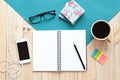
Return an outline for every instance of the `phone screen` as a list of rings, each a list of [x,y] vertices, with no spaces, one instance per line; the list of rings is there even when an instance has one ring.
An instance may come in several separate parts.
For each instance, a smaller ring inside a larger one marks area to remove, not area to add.
[[[19,55],[19,59],[22,60],[30,59],[28,48],[27,41],[23,42],[21,42],[17,43],[18,51]]]

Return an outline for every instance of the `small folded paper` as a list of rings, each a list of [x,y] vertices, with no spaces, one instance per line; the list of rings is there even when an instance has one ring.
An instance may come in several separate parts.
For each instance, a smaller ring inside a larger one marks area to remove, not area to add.
[[[85,11],[76,1],[73,0],[69,2],[66,2],[65,7],[61,10],[61,14],[59,16],[60,18],[72,24],[73,26],[77,20]]]

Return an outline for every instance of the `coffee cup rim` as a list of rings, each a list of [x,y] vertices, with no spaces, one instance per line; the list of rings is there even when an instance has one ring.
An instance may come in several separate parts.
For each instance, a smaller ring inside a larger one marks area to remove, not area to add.
[[[99,40],[104,40],[108,39],[109,35],[110,37],[111,32],[111,28],[108,22],[104,20],[98,20],[94,22],[91,27],[91,33],[94,39]],[[101,38],[101,39],[96,37],[96,35],[95,37],[92,31],[93,27],[93,25],[96,23],[101,21],[102,22],[106,22],[104,23],[108,24],[109,28],[110,28],[110,32],[107,37],[103,38]]]

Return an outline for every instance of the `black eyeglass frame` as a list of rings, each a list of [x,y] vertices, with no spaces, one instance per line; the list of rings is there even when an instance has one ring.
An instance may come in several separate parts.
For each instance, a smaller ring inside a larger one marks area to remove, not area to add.
[[[51,19],[55,17],[56,13],[55,14],[55,10],[50,10],[52,11],[43,12],[39,14],[29,17],[29,21],[33,24],[36,24],[41,22],[41,20],[37,22],[33,22],[32,19],[35,17],[42,17],[40,18],[44,17],[46,19],[44,16],[45,15],[50,13],[55,16],[51,18]],[[53,12],[53,13],[52,14],[52,12]]]

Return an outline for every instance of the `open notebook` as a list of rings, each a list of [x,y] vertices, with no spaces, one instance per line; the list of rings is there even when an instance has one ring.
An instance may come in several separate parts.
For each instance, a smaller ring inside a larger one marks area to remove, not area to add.
[[[86,31],[84,30],[63,30],[59,31],[55,30],[52,30],[48,31],[34,31],[33,34],[33,71],[86,71],[86,69],[85,70],[84,70],[79,58],[74,47],[73,42],[75,43],[79,52],[83,62],[86,68]]]

